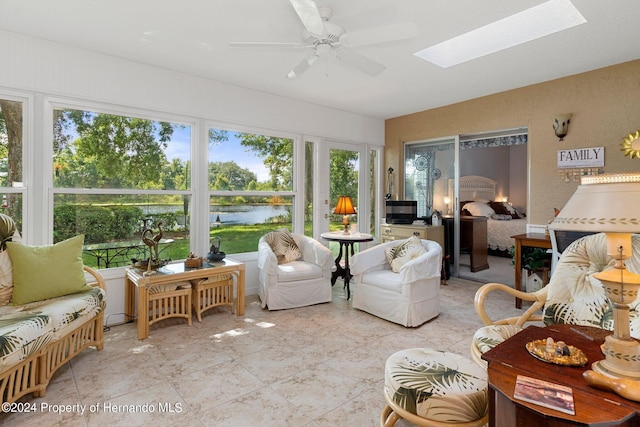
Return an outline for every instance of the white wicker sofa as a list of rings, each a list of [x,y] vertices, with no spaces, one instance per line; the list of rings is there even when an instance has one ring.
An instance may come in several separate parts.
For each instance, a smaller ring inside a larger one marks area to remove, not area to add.
[[[12,402],[30,393],[37,397],[43,397],[55,371],[88,346],[94,346],[98,350],[103,349],[103,319],[106,302],[105,281],[96,270],[82,265],[81,251],[83,239],[81,235],[52,246],[31,247],[15,242],[6,243],[12,236],[2,232],[8,217],[0,214],[0,235],[2,239],[0,251],[0,396],[3,402]],[[60,275],[50,269],[42,271],[47,264],[63,265]],[[55,288],[56,276],[67,284],[62,288]],[[67,285],[74,281],[83,281],[77,288]],[[23,283],[25,279],[32,280],[32,285]],[[64,260],[73,255],[71,263]],[[38,294],[45,297],[38,300]]]

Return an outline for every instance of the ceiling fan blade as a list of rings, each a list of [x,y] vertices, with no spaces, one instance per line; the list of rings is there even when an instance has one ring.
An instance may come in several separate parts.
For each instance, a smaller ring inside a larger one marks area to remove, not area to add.
[[[233,47],[271,47],[282,48],[280,47],[287,48],[298,48],[302,47],[303,48],[308,47],[308,45],[303,43],[295,42],[229,42],[229,45]]]
[[[357,69],[362,72],[371,76],[376,76],[383,72],[387,67],[362,55],[352,50],[345,47],[340,47],[335,49],[336,58],[341,61]]]
[[[345,34],[342,41],[349,46],[362,46],[409,39],[417,37],[419,34],[418,26],[413,22],[404,22],[355,31]]]
[[[287,75],[288,78],[291,79],[298,77],[311,67],[318,59],[318,55],[314,54],[304,59],[290,71]]]
[[[326,36],[326,32],[322,18],[316,4],[313,0],[290,0],[291,5],[292,5],[307,31],[313,36],[317,38],[322,38]]]

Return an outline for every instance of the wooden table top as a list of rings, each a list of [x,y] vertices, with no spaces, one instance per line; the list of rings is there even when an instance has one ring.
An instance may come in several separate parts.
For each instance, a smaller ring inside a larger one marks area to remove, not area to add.
[[[488,362],[489,383],[492,388],[500,392],[517,404],[531,409],[545,415],[587,425],[609,425],[640,416],[640,403],[625,399],[611,391],[598,389],[588,384],[582,375],[584,371],[590,369],[591,363],[604,358],[600,346],[611,332],[593,327],[570,325],[555,325],[547,327],[530,326],[485,354],[481,357]],[[575,415],[570,415],[513,398],[513,394],[517,375],[523,375],[571,387],[573,391],[575,406]],[[561,340],[582,350],[588,358],[587,365],[580,367],[560,366],[542,361],[530,355],[526,348],[526,342],[552,337],[556,342]]]

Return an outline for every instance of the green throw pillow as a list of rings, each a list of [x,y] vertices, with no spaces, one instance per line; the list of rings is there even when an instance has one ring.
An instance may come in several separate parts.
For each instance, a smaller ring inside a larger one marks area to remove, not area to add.
[[[7,242],[7,250],[11,259],[13,272],[14,286],[11,303],[15,305],[19,305],[80,292],[90,289],[85,280],[83,267],[82,250],[84,236],[80,235],[53,245],[41,246],[29,246],[14,242]]]

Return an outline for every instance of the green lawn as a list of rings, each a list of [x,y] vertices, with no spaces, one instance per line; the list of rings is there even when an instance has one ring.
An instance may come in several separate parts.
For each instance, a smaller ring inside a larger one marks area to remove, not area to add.
[[[245,224],[231,225],[225,225],[212,229],[210,233],[210,240],[214,237],[219,237],[221,242],[220,250],[228,254],[233,254],[257,251],[257,247],[259,239],[268,232],[282,228],[286,228],[290,229],[290,223],[270,223],[266,224],[246,225]],[[183,259],[189,255],[190,239],[174,238],[174,242],[161,249],[161,258],[174,260]],[[85,253],[82,258],[86,266],[97,267],[97,263],[96,258]],[[311,223],[305,223],[305,234],[311,235]],[[337,243],[329,246],[336,257],[338,248]],[[125,259],[117,265],[122,266],[128,264],[130,260]],[[195,254],[199,256],[204,256],[207,254]],[[104,264],[99,267],[104,268]]]

